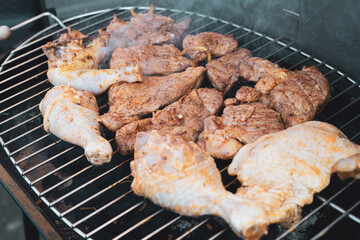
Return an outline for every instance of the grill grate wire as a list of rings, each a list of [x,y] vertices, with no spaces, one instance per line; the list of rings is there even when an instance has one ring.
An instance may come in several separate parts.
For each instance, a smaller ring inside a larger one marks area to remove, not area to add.
[[[88,163],[81,149],[63,141],[44,131],[42,127],[42,119],[38,106],[47,91],[52,87],[46,76],[46,58],[41,50],[41,45],[58,38],[60,34],[67,31],[55,24],[44,30],[41,34],[26,41],[11,53],[0,68],[0,131],[1,143],[18,172],[47,206],[63,221],[78,234],[85,238],[102,239],[138,238],[149,239],[169,238],[182,239],[201,237],[212,239],[237,238],[225,222],[216,217],[203,217],[193,218],[180,216],[156,206],[149,201],[134,195],[130,187],[131,178],[129,164],[132,158],[124,158],[116,154],[109,165],[98,167],[94,167]],[[190,16],[193,21],[192,35],[204,31],[215,31],[225,34],[232,34],[239,42],[239,46],[250,49],[254,56],[263,57],[291,70],[300,68],[304,65],[315,65],[329,80],[333,97],[317,119],[329,122],[337,126],[353,141],[360,143],[360,103],[360,94],[359,83],[323,61],[296,48],[294,42],[285,42],[280,38],[273,38],[236,24],[201,14],[168,8],[155,8],[155,13],[171,17],[178,21]],[[301,221],[295,225],[295,229],[286,229],[273,224],[264,239],[289,239],[296,235],[317,239],[336,227],[341,220],[347,218],[360,225],[358,208],[360,195],[356,195],[344,204],[337,199],[359,187],[359,180],[348,180],[343,182],[333,177],[330,185],[325,191],[315,195],[313,204],[305,207]],[[149,7],[120,7],[82,15],[64,21],[64,23],[87,34],[95,34],[98,29],[104,29],[110,21],[114,12],[118,17],[126,20],[131,17],[129,10],[133,8],[138,13],[147,12]],[[230,191],[240,186],[236,179],[227,175],[225,170],[229,162],[219,161],[217,163],[222,175],[224,184]],[[98,99],[101,114],[106,111],[106,97],[103,93]],[[102,134],[114,145],[114,134],[102,128]],[[314,227],[305,233],[302,229],[309,226],[316,216]],[[325,219],[329,219],[329,223],[319,224]]]

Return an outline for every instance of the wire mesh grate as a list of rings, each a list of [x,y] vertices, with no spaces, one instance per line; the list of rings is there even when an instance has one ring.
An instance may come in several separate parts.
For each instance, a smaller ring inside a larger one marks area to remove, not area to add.
[[[181,216],[163,209],[132,193],[130,186],[131,182],[129,163],[132,159],[115,155],[111,163],[100,167],[94,167],[88,163],[82,149],[65,142],[44,131],[42,125],[42,119],[38,106],[47,91],[52,87],[46,78],[47,60],[41,49],[41,45],[54,40],[62,33],[66,31],[57,25],[52,25],[37,36],[29,40],[13,51],[0,68],[0,133],[2,145],[20,174],[25,180],[54,213],[79,235],[85,238],[105,239],[162,239],[166,238],[177,239],[225,239],[238,238],[221,218],[207,216],[194,218]],[[155,8],[155,13],[172,17],[176,22],[190,16],[193,21],[192,34],[208,31],[215,31],[224,34],[232,34],[238,41],[240,46],[250,49],[254,55],[265,58],[291,70],[298,69],[305,65],[315,65],[329,80],[333,97],[317,119],[329,122],[338,127],[354,142],[360,143],[360,91],[358,82],[313,56],[303,52],[295,47],[295,43],[284,41],[280,38],[272,38],[247,28],[222,20],[196,13],[173,9]],[[354,224],[360,224],[359,202],[360,194],[354,194],[359,187],[359,180],[340,181],[337,177],[333,177],[330,186],[314,197],[314,202],[304,208],[301,221],[292,229],[287,229],[277,225],[271,225],[265,239],[319,238],[346,220]],[[127,20],[132,16],[129,11],[132,7],[122,7],[82,15],[64,21],[64,23],[87,34],[94,34],[108,25],[114,13],[120,18]],[[217,164],[221,172],[224,184],[231,192],[241,185],[232,177],[228,176],[225,170],[229,162],[219,160]],[[106,111],[106,95],[102,94],[98,99],[101,114]],[[111,142],[115,149],[114,134],[102,128],[102,135]],[[135,11],[139,13],[148,11],[149,7],[134,7]]]

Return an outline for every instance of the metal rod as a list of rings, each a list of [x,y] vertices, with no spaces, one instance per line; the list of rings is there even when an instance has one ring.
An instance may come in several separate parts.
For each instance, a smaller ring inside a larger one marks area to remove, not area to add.
[[[329,204],[332,200],[349,187],[357,180],[354,179],[350,182],[336,193],[332,196],[325,202],[324,202],[319,206],[304,217],[291,228],[286,231],[277,238],[277,239],[281,239],[285,237],[286,235],[290,233],[301,224],[307,220],[321,209],[325,206]]]
[[[109,202],[105,205],[100,208],[99,208],[90,214],[79,220],[73,224],[74,227],[78,226],[80,224],[93,216],[97,214],[108,207],[117,202],[132,192],[132,190],[129,190],[129,191],[125,193],[119,197]]]
[[[320,238],[321,237],[328,231],[333,227],[334,227],[336,223],[337,223],[349,214],[350,210],[351,211],[359,205],[360,205],[360,200],[350,208],[340,216],[334,221],[331,223],[321,231],[312,238],[312,240],[315,240]]]
[[[71,212],[85,203],[107,191],[117,185],[123,182],[124,180],[129,179],[130,175],[127,175],[114,183],[110,185],[93,195],[89,197],[72,207],[61,213],[61,215],[62,217]]]

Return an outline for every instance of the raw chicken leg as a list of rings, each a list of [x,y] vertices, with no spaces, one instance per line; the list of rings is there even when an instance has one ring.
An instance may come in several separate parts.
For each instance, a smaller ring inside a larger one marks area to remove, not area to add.
[[[69,34],[61,36],[58,42],[50,42],[43,46],[42,48],[49,60],[48,63],[49,68],[47,74],[49,80],[54,86],[63,85],[70,86],[78,90],[85,90],[93,93],[97,95],[105,91],[113,84],[119,82],[134,82],[142,80],[142,74],[140,65],[134,65],[124,66],[117,69],[100,69],[100,64],[104,57],[107,51],[106,45],[110,36],[105,32],[100,32],[98,36],[87,46],[83,43],[87,40],[84,34],[80,39],[72,38],[71,35],[79,36],[81,33],[77,31],[77,35],[72,33],[76,31],[69,30]]]
[[[131,186],[133,190],[136,194],[149,198],[155,203],[165,208],[170,209],[182,215],[193,216],[212,214],[224,218],[236,233],[244,235],[247,239],[258,239],[262,234],[266,233],[267,223],[268,222],[262,210],[250,201],[240,198],[225,190],[221,180],[221,176],[212,157],[193,142],[187,142],[181,138],[170,135],[162,136],[156,131],[148,133],[142,132],[138,134],[135,146],[135,157],[131,164],[132,173],[134,180]]]
[[[94,165],[100,165],[104,163],[108,163],[111,159],[112,155],[112,148],[109,142],[100,135],[99,124],[95,119],[99,114],[99,109],[95,97],[91,93],[84,91],[77,91],[70,87],[64,86],[58,86],[49,90],[40,104],[40,110],[44,118],[44,129],[48,132],[52,133],[63,140],[80,146],[84,148],[87,159]]]
[[[280,132],[263,136],[253,143],[246,145],[237,153],[228,169],[229,174],[237,176],[242,185],[238,190],[237,195],[242,199],[247,199],[261,207],[266,213],[270,223],[280,223],[286,226],[290,226],[299,220],[301,212],[301,207],[313,201],[313,195],[326,187],[329,183],[331,174],[337,172],[341,178],[354,177],[360,178],[360,146],[349,141],[345,135],[335,127],[327,123],[312,121],[297,125]]]

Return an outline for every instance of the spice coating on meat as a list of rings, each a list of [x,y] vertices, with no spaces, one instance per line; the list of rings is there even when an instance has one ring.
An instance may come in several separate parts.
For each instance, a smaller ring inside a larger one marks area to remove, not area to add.
[[[111,131],[115,131],[124,125],[135,120],[138,120],[140,117],[153,112],[175,101],[192,90],[194,88],[198,88],[201,84],[203,80],[205,72],[205,68],[201,67],[191,67],[186,69],[186,71],[179,73],[174,73],[167,76],[159,76],[145,77],[142,83],[115,84],[110,87],[108,92],[109,106],[109,112],[97,118],[101,122]]]
[[[260,137],[267,134],[277,132],[286,129],[280,118],[280,114],[260,103],[251,103],[249,104],[243,104],[236,106],[232,105],[226,106],[221,117],[212,116],[206,119],[205,122],[204,131],[199,135],[198,145],[205,149],[214,157],[220,159],[231,159],[244,144],[252,143]]]
[[[353,143],[337,128],[327,123],[311,121],[297,125],[280,132],[267,135],[260,138],[255,142],[247,145],[240,149],[229,166],[228,171],[230,175],[236,175],[243,186],[237,192],[238,197],[249,199],[266,212],[269,223],[280,223],[289,227],[299,220],[301,212],[301,207],[313,201],[313,195],[326,187],[329,183],[332,173],[338,173],[341,178],[353,177],[360,178],[360,146]]]
[[[136,46],[125,48],[118,48],[113,52],[112,57],[110,63],[110,68],[115,69],[131,65],[139,64],[141,68],[144,75],[167,75],[172,73],[184,71],[187,67],[195,66],[194,62],[182,56],[181,53],[174,45],[165,44],[160,46],[152,45],[144,45]]]
[[[282,83],[276,86],[269,94],[269,102],[270,106],[280,112],[283,120],[287,127],[307,121],[312,120],[317,112],[319,112],[329,99],[330,97],[330,88],[327,79],[313,66],[309,67],[305,67],[300,71],[296,71],[289,75],[289,77]]]
[[[130,164],[131,172],[134,177],[131,187],[135,194],[148,198],[153,202],[163,207],[174,211],[182,215],[193,216],[212,214],[223,218],[237,234],[245,236],[249,240],[255,240],[265,233],[267,228],[267,220],[264,216],[264,211],[255,205],[250,201],[241,198],[225,190],[222,182],[220,173],[216,166],[214,159],[207,153],[193,142],[186,142],[184,139],[170,135],[163,136],[156,131],[148,133],[143,132],[138,134],[135,146],[134,160]]]
[[[217,59],[215,59],[206,64],[207,73],[210,82],[217,90],[221,91],[225,94],[239,81],[240,71],[241,71],[240,67],[241,63],[245,61],[251,57],[251,52],[246,49],[240,48],[231,53],[229,53]]]
[[[213,32],[203,32],[197,35],[189,35],[184,38],[183,43],[183,48],[187,55],[196,62],[202,62],[208,55],[209,52],[212,57],[219,57],[224,55],[233,51],[238,47],[238,43],[236,39],[234,39],[232,35],[223,35],[219,33]]]
[[[44,129],[48,132],[52,133],[63,140],[80,146],[85,149],[85,155],[90,162],[95,165],[99,165],[109,162],[112,156],[112,149],[110,143],[100,135],[99,123],[95,119],[99,114],[99,109],[94,95],[89,92],[83,91],[77,91],[70,87],[64,86],[56,86],[47,92],[40,104],[40,110],[44,118]]]
[[[151,118],[135,121],[124,126],[116,131],[116,140],[119,152],[124,156],[133,152],[136,136],[138,132],[149,132],[152,130],[158,130],[160,134],[164,135],[167,134],[179,136],[183,138],[187,141],[196,141],[198,135],[203,128],[204,119],[211,115],[215,114],[219,111],[223,104],[223,98],[222,93],[214,89],[201,88],[199,89],[195,89],[185,96],[161,110],[155,112]]]
[[[245,80],[255,82],[257,82],[254,88],[262,92],[267,93],[271,90],[277,85],[285,80],[289,71],[287,69],[281,68],[276,64],[268,60],[262,58],[256,57],[252,57],[243,62],[240,67],[241,71],[240,72],[240,77]]]
[[[140,66],[136,65],[130,65],[122,67],[118,69],[100,69],[100,64],[106,53],[105,49],[109,38],[108,34],[104,32],[100,32],[98,36],[92,40],[90,44],[85,47],[85,41],[90,40],[85,38],[87,36],[78,31],[73,30],[69,30],[69,33],[61,35],[58,42],[50,42],[41,47],[48,58],[48,68],[47,75],[49,80],[54,86],[63,85],[70,86],[77,90],[85,90],[97,95],[106,91],[111,84],[119,82],[134,82],[143,80]]]
[[[114,48],[119,47],[127,47],[136,45],[155,44],[160,44],[164,43],[173,44],[177,46],[180,45],[183,38],[191,26],[191,18],[187,18],[177,23],[172,19],[168,17],[159,15],[153,13],[153,6],[152,6],[147,14],[137,14],[132,11],[133,17],[128,22],[118,19],[116,15],[107,28],[107,32],[109,32],[111,36],[110,42],[110,46]]]

